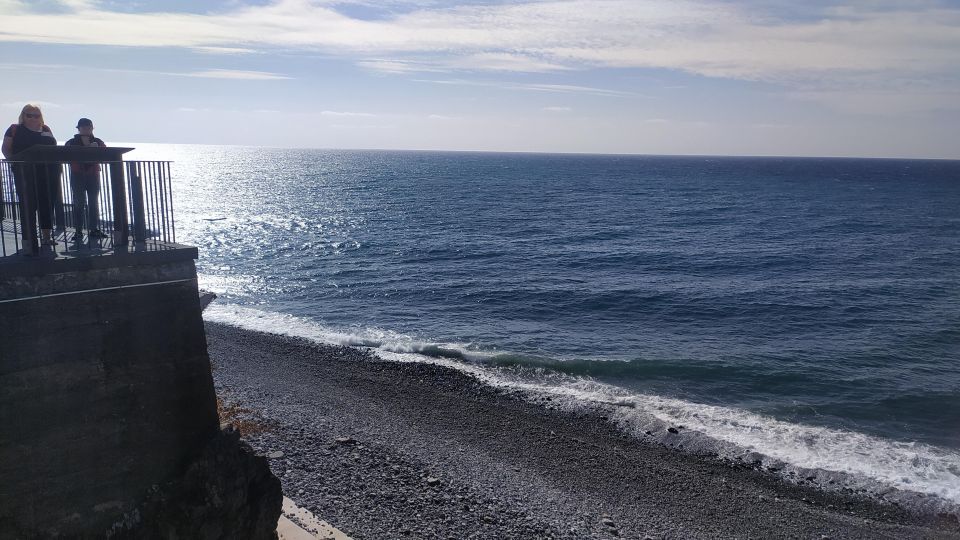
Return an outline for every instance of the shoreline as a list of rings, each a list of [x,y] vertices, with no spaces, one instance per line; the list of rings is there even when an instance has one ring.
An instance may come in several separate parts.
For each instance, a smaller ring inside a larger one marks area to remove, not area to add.
[[[820,537],[838,538],[960,538],[956,515],[916,513],[892,502],[790,482],[750,465],[686,452],[627,436],[598,414],[562,411],[547,404],[534,404],[489,387],[460,372],[429,364],[388,362],[358,348],[334,346],[206,322],[208,344],[218,395],[247,410],[269,428],[246,438],[257,451],[266,454],[288,497],[355,538],[613,538]]]

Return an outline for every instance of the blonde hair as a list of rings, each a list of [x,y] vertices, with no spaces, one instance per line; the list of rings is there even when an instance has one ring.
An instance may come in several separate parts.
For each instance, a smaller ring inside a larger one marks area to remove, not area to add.
[[[19,116],[19,124],[24,124],[25,120],[25,114],[29,112],[37,112],[40,116],[41,125],[45,125],[43,114],[39,106],[28,103],[23,107]]]

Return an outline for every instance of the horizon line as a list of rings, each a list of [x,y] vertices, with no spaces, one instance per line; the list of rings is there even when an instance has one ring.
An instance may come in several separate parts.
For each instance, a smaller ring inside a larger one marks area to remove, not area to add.
[[[151,145],[173,145],[212,146],[246,148],[262,148],[284,150],[352,151],[357,152],[390,152],[500,154],[550,155],[567,156],[649,157],[698,158],[785,159],[844,159],[922,161],[960,161],[960,157],[910,157],[904,156],[818,155],[750,154],[689,154],[613,152],[549,151],[525,150],[488,150],[408,148],[351,148],[311,146],[281,146],[219,143],[188,143],[166,142],[131,142],[119,141],[113,144],[124,145],[146,144]]]

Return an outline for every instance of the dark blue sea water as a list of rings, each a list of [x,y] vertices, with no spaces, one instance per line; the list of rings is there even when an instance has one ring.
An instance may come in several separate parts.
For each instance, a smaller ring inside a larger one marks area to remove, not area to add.
[[[388,358],[446,363],[504,385],[578,402],[617,402],[625,411],[612,420],[635,432],[658,421],[685,427],[738,448],[798,466],[837,470],[960,501],[960,161],[608,156],[297,150],[226,147],[148,145],[138,156],[174,160],[178,241],[199,246],[201,285],[221,295],[207,318],[328,341],[372,346]]]

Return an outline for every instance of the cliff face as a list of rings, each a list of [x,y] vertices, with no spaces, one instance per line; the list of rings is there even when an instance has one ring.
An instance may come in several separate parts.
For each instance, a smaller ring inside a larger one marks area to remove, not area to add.
[[[184,249],[184,253],[164,252],[161,257],[100,257],[100,268],[72,268],[35,275],[35,269],[5,264],[0,273],[0,334],[0,538],[116,537],[159,538],[273,538],[282,498],[278,481],[271,476],[264,459],[255,457],[233,432],[220,430],[193,263],[196,250]]]
[[[282,498],[280,481],[270,472],[266,458],[256,455],[248,445],[240,440],[239,433],[231,427],[224,427],[175,479],[150,491],[146,499],[133,511],[128,513],[106,533],[108,538],[138,540],[146,538],[213,540],[242,539],[275,539],[278,518],[281,512]]]

